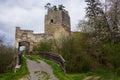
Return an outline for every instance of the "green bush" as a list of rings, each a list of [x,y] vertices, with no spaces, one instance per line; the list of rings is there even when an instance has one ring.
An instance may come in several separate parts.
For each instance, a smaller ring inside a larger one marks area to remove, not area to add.
[[[22,57],[22,60],[23,62],[20,69],[17,70],[16,73],[12,71],[0,74],[0,80],[17,80],[28,75],[29,73],[29,71],[28,71],[25,57]]]
[[[120,57],[119,59],[120,53],[120,43],[115,44],[117,43],[102,43],[101,45],[100,43],[100,47],[101,57],[102,63],[107,69],[111,69],[114,74],[114,77],[120,76]]]
[[[94,48],[93,44],[92,44],[87,40],[91,40],[89,39],[87,39],[87,35],[85,34],[80,33],[76,33],[76,34],[70,37],[65,38],[61,39],[64,41],[62,41],[62,45],[59,51],[60,51],[60,53],[64,58],[66,61],[66,66],[67,72],[85,72],[89,70],[93,67],[96,66],[94,63],[95,62],[93,57],[91,57],[92,52],[94,52],[93,46]]]
[[[52,51],[52,41],[50,40],[44,40],[42,41],[37,45],[33,47],[33,51],[40,51],[45,52],[43,51],[47,52]]]
[[[111,69],[115,71],[120,67],[120,57],[119,59],[120,53],[120,43],[114,44],[109,42],[105,43],[101,42],[103,41],[97,42],[95,42],[95,41],[91,34],[86,33],[82,33],[78,32],[79,33],[75,33],[69,37],[62,37],[57,43],[57,47],[54,39],[54,43],[52,40],[45,40],[41,42],[41,43],[34,47],[34,50],[39,51],[43,51],[47,52],[51,51],[59,53],[62,55],[66,62],[66,68],[67,72],[84,72],[95,69],[99,69],[104,68]]]
[[[111,64],[113,67],[114,68],[118,69],[116,68],[120,67],[120,63],[119,65],[120,61],[120,57],[119,59],[120,53],[120,43],[115,44],[111,43],[105,43],[107,44],[102,44],[100,51],[101,51],[101,58],[107,62],[111,63]],[[108,65],[108,67],[109,67],[109,66]]]
[[[12,61],[13,63],[14,57],[14,53],[13,49],[2,45],[0,47],[0,73],[1,73],[12,70],[13,66]]]
[[[120,67],[116,70],[117,76],[120,76]]]

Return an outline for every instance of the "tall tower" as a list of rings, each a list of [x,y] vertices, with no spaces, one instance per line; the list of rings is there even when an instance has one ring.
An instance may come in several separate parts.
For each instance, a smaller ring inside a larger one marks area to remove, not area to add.
[[[50,8],[45,16],[45,34],[49,34],[55,36],[53,37],[58,37],[62,35],[70,35],[71,31],[70,22],[70,18],[68,12],[65,10],[64,9],[60,10],[59,9],[55,10],[51,8]]]

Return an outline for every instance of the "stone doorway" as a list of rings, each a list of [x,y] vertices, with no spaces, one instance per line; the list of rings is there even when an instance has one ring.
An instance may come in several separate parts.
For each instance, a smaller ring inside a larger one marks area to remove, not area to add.
[[[19,41],[18,52],[21,51],[25,51],[26,54],[28,54],[30,49],[30,43],[26,41],[21,41],[20,43]]]

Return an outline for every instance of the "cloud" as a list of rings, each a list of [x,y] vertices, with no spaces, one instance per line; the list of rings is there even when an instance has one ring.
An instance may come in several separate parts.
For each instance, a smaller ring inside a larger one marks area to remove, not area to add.
[[[72,30],[76,29],[76,25],[77,25],[79,20],[83,19],[85,15],[85,11],[86,3],[85,4],[84,0],[70,0],[67,4],[66,6],[68,11],[69,11],[69,12],[71,19],[71,24]]]
[[[42,32],[43,34],[44,30],[44,17],[46,13],[46,11],[44,7],[45,4],[49,2],[52,4],[57,5],[62,4],[66,7],[66,11],[67,9],[69,13],[71,18],[71,22],[72,30],[76,29],[75,27],[80,19],[83,19],[85,14],[84,9],[86,5],[84,1],[85,0],[56,0],[58,1],[54,0],[0,0],[0,34],[5,34],[6,37],[7,35],[7,40],[11,41],[11,42],[13,41],[14,42],[15,31],[15,27],[18,26],[19,26],[23,29],[27,29],[34,30],[34,32]]]

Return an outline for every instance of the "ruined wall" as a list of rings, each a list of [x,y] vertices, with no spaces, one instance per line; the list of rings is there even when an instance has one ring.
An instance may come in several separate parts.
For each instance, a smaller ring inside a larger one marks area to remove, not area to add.
[[[44,39],[56,39],[56,40],[60,38],[62,36],[69,36],[71,34],[70,19],[69,15],[67,11],[63,9],[64,10],[58,10],[48,9],[48,11],[46,15],[45,16],[45,24],[44,22],[45,26],[44,25],[45,29],[45,33],[39,34],[34,34],[32,30],[23,30],[19,28],[21,27],[16,27],[15,42],[15,47],[17,51],[20,45],[20,41],[22,46],[23,45],[24,45],[26,42],[28,46],[29,44],[29,52],[32,51],[33,46],[37,44]]]
[[[21,27],[16,27],[15,41],[15,48],[18,49],[20,45],[19,43],[22,42],[28,42],[30,44],[29,47],[29,51],[32,51],[33,46],[37,44],[44,39],[49,39],[52,37],[50,35],[42,34],[34,34],[32,30],[23,30],[19,28]]]

